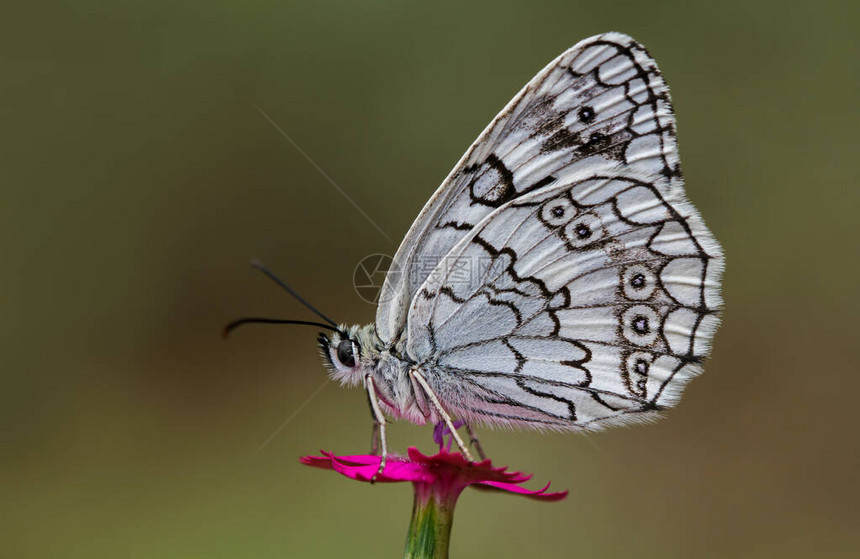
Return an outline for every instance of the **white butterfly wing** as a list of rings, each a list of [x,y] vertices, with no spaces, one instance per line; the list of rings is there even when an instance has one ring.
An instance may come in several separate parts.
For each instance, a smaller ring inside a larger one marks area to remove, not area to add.
[[[618,33],[607,33],[580,42],[553,61],[523,88],[476,140],[420,213],[397,252],[381,293],[376,319],[377,333],[385,343],[396,343],[405,333],[408,308],[415,294],[439,262],[465,234],[497,208],[525,194],[554,183],[581,169],[608,171],[620,167],[646,175],[659,174],[653,181],[663,190],[682,189],[675,139],[674,119],[666,87],[653,59],[631,38]]]
[[[700,364],[708,354],[721,303],[718,286],[723,263],[720,250],[693,207],[680,196],[657,186],[661,176],[618,173],[578,174],[509,203],[490,214],[461,240],[419,290],[410,308],[407,353],[419,363],[428,382],[454,414],[475,421],[574,428],[597,428],[607,424],[646,419],[658,410],[675,404],[686,382],[701,371]]]
[[[644,49],[628,37],[613,33],[585,40],[561,56],[537,76],[486,130],[424,209],[395,257],[404,274],[391,277],[392,298],[377,314],[377,326],[389,341],[406,335],[406,353],[420,365],[428,382],[452,413],[473,421],[568,428],[594,428],[613,423],[647,419],[659,409],[675,404],[686,382],[699,373],[718,322],[723,253],[694,208],[685,201],[675,139],[675,124],[667,89],[656,65]],[[442,254],[433,267],[425,260]]]

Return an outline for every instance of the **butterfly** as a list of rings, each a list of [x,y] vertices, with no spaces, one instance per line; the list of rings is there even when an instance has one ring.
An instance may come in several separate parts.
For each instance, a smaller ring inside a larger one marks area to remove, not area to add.
[[[374,324],[359,326],[334,325],[318,339],[330,376],[346,385],[364,385],[375,420],[374,452],[382,445],[380,472],[385,465],[387,416],[419,424],[444,422],[467,459],[474,458],[454,427],[454,418],[478,424],[558,430],[586,430],[655,419],[659,411],[676,405],[687,382],[702,371],[702,361],[709,355],[722,304],[720,289],[724,258],[720,247],[685,194],[677,147],[675,117],[665,81],[649,53],[629,36],[614,32],[591,37],[568,49],[536,75],[483,131],[423,208],[397,251],[384,282]]]

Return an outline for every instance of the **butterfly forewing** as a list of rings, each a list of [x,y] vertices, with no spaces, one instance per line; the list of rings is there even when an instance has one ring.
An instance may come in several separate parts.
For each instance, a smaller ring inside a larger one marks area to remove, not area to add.
[[[623,34],[609,33],[582,41],[549,64],[515,97],[477,139],[424,208],[400,246],[382,292],[376,320],[377,331],[384,342],[395,343],[405,334],[407,311],[413,298],[434,268],[467,233],[493,211],[530,192],[538,191],[582,170],[593,174],[617,172],[619,168],[651,177],[655,186],[666,192],[681,188],[674,122],[667,89],[653,60],[639,44]]]

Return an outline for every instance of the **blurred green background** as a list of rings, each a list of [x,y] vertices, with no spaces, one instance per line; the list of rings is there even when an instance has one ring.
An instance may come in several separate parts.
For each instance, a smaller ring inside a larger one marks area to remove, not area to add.
[[[680,407],[659,424],[611,430],[591,437],[484,431],[483,441],[493,458],[572,491],[563,503],[547,504],[467,490],[458,508],[451,546],[454,557],[850,557],[860,549],[857,428],[858,338],[857,5],[853,2],[416,2],[326,0],[315,2],[78,1],[9,4],[0,25],[0,94],[2,282],[2,462],[0,556],[14,558],[399,557],[412,503],[408,485],[363,485],[298,465],[298,457],[324,448],[343,453],[363,453],[369,447],[370,421],[363,393],[328,385],[262,452],[256,450],[325,380],[312,329],[247,328],[225,343],[218,332],[228,320],[244,315],[311,316],[246,263],[258,257],[320,307],[344,322],[369,323],[375,310],[352,289],[352,272],[362,256],[395,250],[257,111],[261,108],[393,238],[399,241],[427,198],[483,127],[520,87],[558,53],[585,37],[612,29],[632,34],[655,55],[673,91],[688,192],[727,251],[724,322],[705,375],[693,382]],[[429,429],[398,423],[391,428],[391,444],[432,449]]]

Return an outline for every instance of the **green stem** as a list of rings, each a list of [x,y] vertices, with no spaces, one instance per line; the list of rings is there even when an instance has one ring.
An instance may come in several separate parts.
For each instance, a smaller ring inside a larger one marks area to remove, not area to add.
[[[454,510],[460,491],[456,490],[439,491],[440,487],[421,483],[413,483],[415,491],[412,515],[406,542],[404,559],[447,559],[450,535]]]

